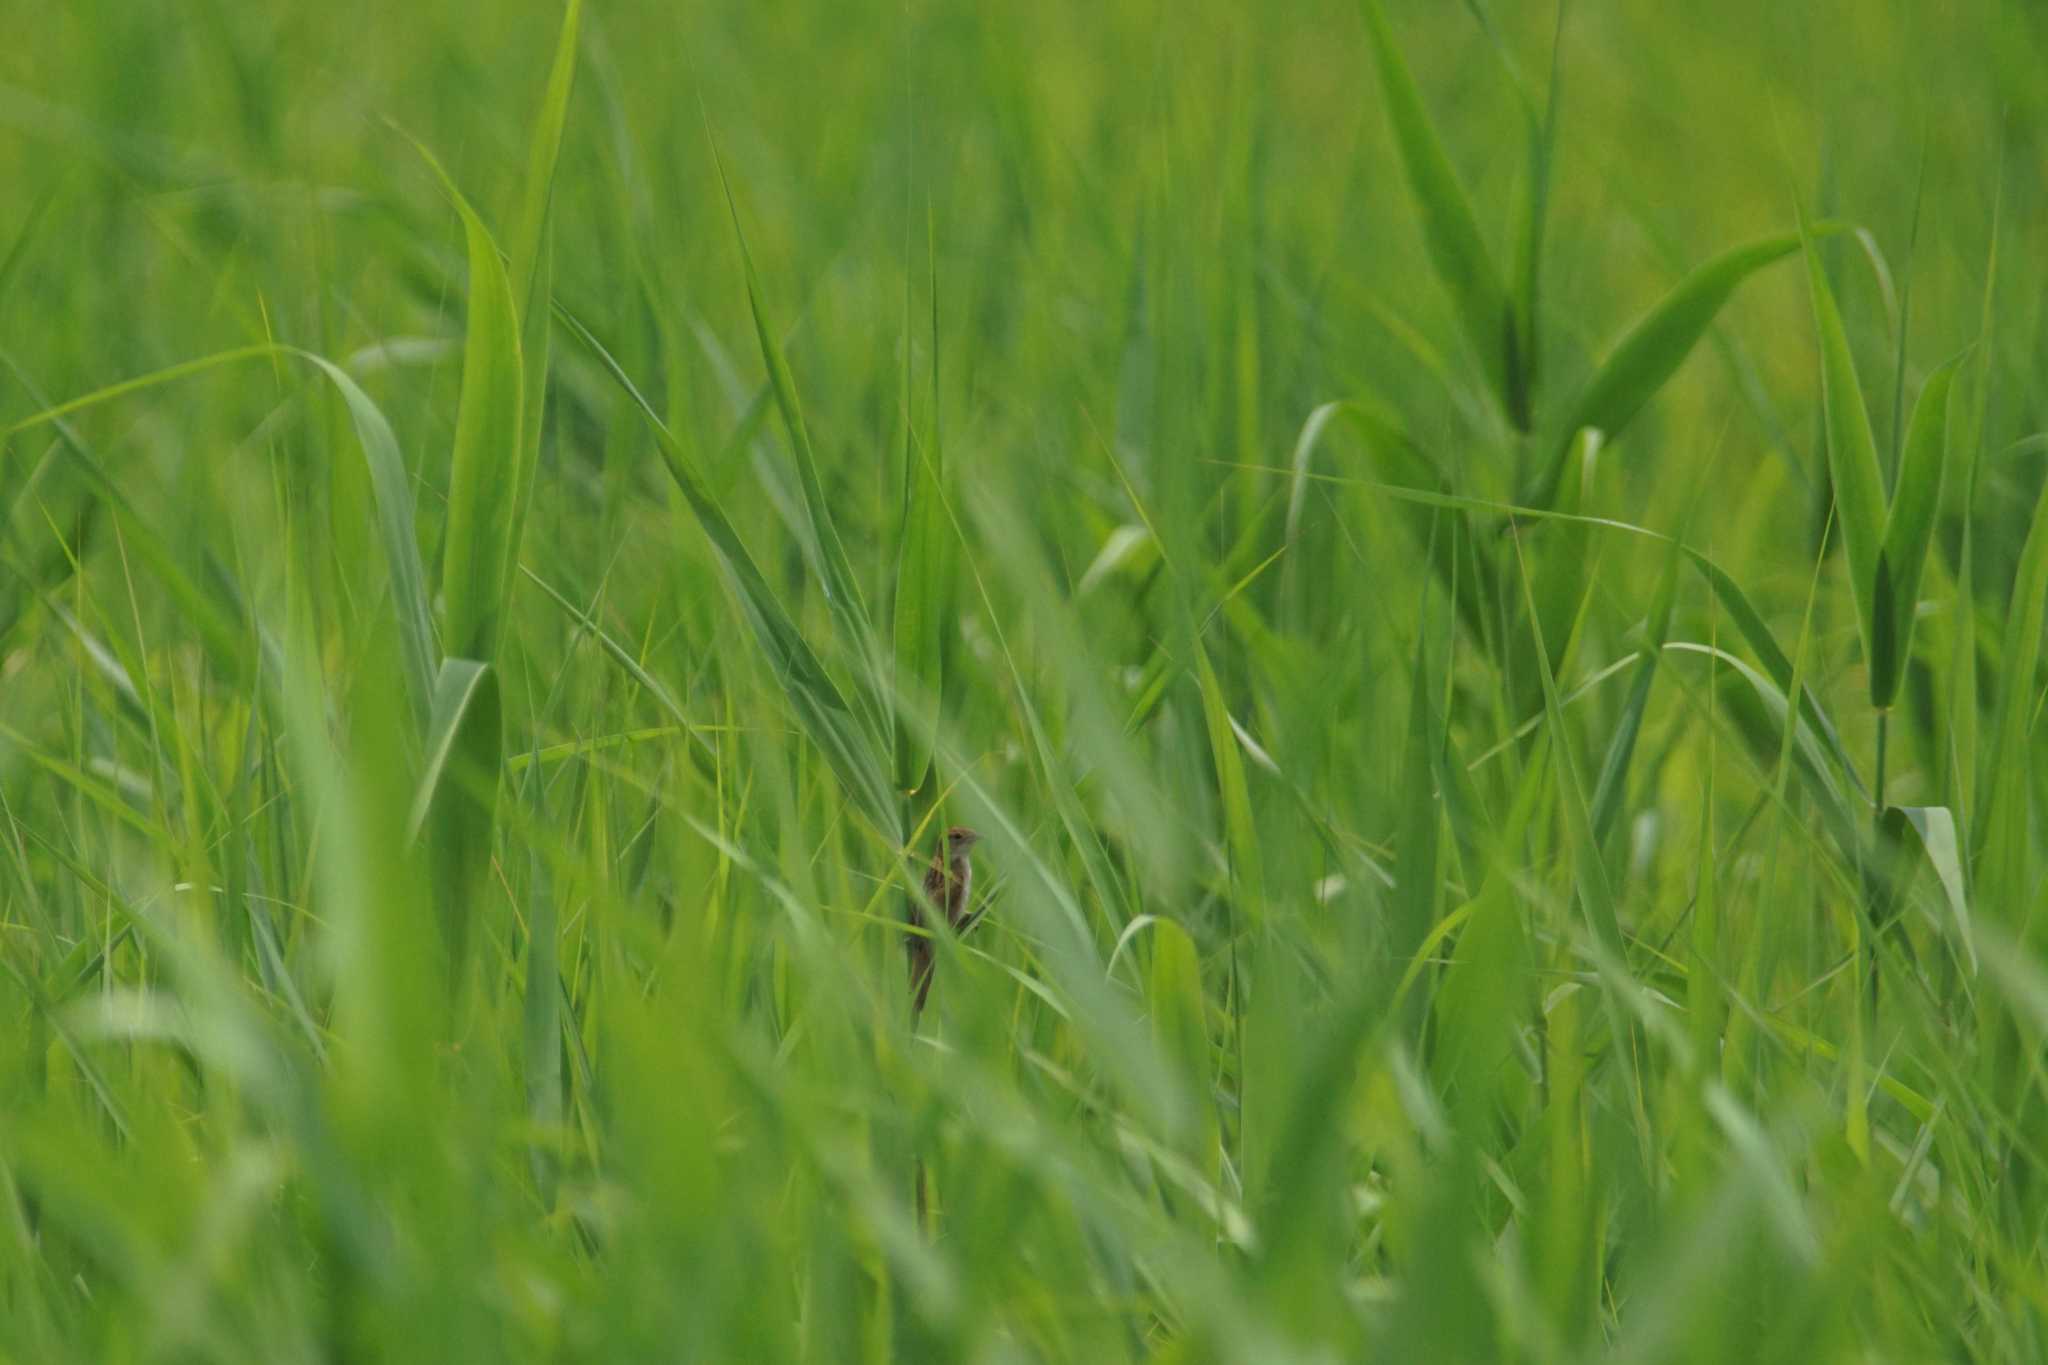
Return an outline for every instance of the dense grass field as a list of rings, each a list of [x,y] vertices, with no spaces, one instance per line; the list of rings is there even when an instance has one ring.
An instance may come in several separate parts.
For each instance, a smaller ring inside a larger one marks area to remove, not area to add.
[[[812,3],[10,3],[0,78],[0,1361],[2018,1361],[2048,1358],[2048,771],[2039,737],[2048,570],[2048,21],[2034,4],[1360,0]],[[978,829],[968,934],[925,914],[935,986],[913,1011],[904,922],[946,826]]]

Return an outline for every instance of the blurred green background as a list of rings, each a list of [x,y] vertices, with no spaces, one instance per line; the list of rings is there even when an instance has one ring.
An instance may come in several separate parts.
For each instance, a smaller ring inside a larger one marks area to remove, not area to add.
[[[2048,238],[2048,20],[2030,4],[1445,4],[1352,2],[752,4],[504,4],[1,3],[0,488],[0,1360],[2023,1360],[2048,1355],[2048,1122],[2037,749]],[[1822,414],[1853,362],[1884,489],[1911,487],[1907,414],[1968,347],[1934,427],[1943,464],[1898,703],[1879,715],[1831,478],[1850,447]],[[1800,229],[1822,223],[1703,311],[1588,460],[1576,403],[1624,333],[1717,252]],[[1523,329],[1527,414],[1504,396],[1445,276],[1443,199],[1414,177],[1439,144]],[[975,933],[940,937],[932,1007],[911,1023],[900,921],[945,825],[978,827]],[[1841,307],[1847,352],[1823,379],[1814,278]],[[1397,137],[1403,69],[1429,124]],[[470,233],[423,147],[478,215]]]

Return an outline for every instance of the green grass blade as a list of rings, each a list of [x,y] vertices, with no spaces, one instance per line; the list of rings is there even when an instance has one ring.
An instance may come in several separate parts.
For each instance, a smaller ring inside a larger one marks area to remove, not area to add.
[[[476,719],[497,706],[489,667],[478,661],[452,658],[444,661],[437,676],[423,762],[409,816],[408,831],[412,838],[420,837],[435,803],[449,799],[447,793],[461,780]]]
[[[1925,383],[1911,415],[1880,554],[1878,611],[1887,620],[1891,646],[1873,659],[1870,684],[1871,702],[1880,709],[1892,705],[1908,662],[1919,589],[1939,508],[1946,464],[1948,412],[1953,381],[1963,357],[1958,355],[1937,369]]]
[[[1820,342],[1822,386],[1828,464],[1839,512],[1836,522],[1846,551],[1866,661],[1874,673],[1893,650],[1891,619],[1879,622],[1875,611],[1879,560],[1886,518],[1881,469],[1867,409],[1844,327],[1817,250],[1809,236],[1805,243],[1812,306]]]
[[[322,357],[300,352],[301,357],[319,368],[339,391],[352,419],[368,467],[380,541],[383,549],[397,617],[405,677],[417,721],[423,728],[428,719],[435,658],[438,654],[413,515],[411,481],[392,429],[380,410],[347,373]]]
[[[1545,641],[1538,625],[1534,653],[1542,693],[1546,723],[1556,769],[1560,808],[1572,844],[1574,879],[1593,939],[1618,963],[1625,961],[1624,948],[1613,892],[1594,837],[1592,821],[1554,674],[1549,664]],[[1532,622],[1540,619],[1526,565],[1521,573],[1523,602]]]
[[[139,529],[145,525],[118,484],[90,454],[66,420],[74,414],[225,366],[287,356],[313,365],[337,388],[350,414],[368,467],[400,635],[403,673],[419,724],[425,724],[437,650],[424,584],[425,577],[414,530],[410,478],[388,419],[345,370],[320,355],[291,346],[265,345],[231,349],[159,369],[44,408],[0,430],[0,447],[8,436],[54,424],[90,488]],[[142,531],[139,546],[157,577],[224,657],[237,657],[243,649],[239,630],[192,581],[157,532]]]
[[[666,466],[725,571],[742,614],[808,734],[867,819],[892,845],[901,844],[900,817],[886,754],[872,728],[856,718],[818,658],[771,589],[690,456],[608,350],[572,315],[558,308],[558,315],[594,356],[648,422]]]
[[[1561,91],[1563,30],[1566,6],[1560,2],[1555,16],[1547,92],[1540,117],[1526,93],[1522,98],[1529,145],[1525,188],[1517,206],[1513,256],[1508,277],[1513,293],[1516,344],[1526,408],[1533,409],[1541,378],[1540,317],[1544,244],[1551,203]],[[1485,26],[1506,65],[1507,52],[1490,20]]]
[[[904,356],[901,459],[903,502],[896,575],[893,632],[897,704],[917,709],[910,722],[896,727],[896,787],[907,794],[922,789],[928,771],[944,683],[942,672],[945,607],[952,590],[952,565],[943,504],[944,455],[939,418],[937,279],[935,261],[932,276],[932,417],[929,441],[918,440],[912,410],[909,284],[905,283]]]
[[[547,318],[548,254],[546,235],[551,215],[557,163],[575,77],[582,0],[567,0],[543,99],[532,131],[517,212],[507,241],[510,276],[520,317],[527,321]]]
[[[766,313],[761,285],[740,220],[735,198],[720,161],[718,169],[740,253],[750,309],[760,350],[794,451],[801,490],[823,587],[850,645],[866,663],[874,644],[867,610],[830,509],[792,373]]]
[[[1263,909],[1264,881],[1257,826],[1252,809],[1242,753],[1234,736],[1226,702],[1206,649],[1198,639],[1193,645],[1204,719],[1219,786],[1231,866],[1246,906],[1256,919]]]
[[[1590,811],[1596,843],[1604,845],[1612,831],[1626,794],[1627,778],[1664,645],[1668,637],[1680,568],[1679,550],[1675,541],[1645,628],[1645,649],[1633,672],[1630,688],[1612,733],[1592,797]]]
[[[2007,608],[2000,664],[2001,684],[1994,741],[1980,785],[1976,814],[1982,871],[1977,879],[1986,905],[2001,906],[2016,920],[2031,899],[2033,885],[2026,874],[2031,852],[2029,799],[2034,768],[2030,740],[2038,692],[2036,687],[2044,607],[2048,607],[2048,487],[2036,502]]]
[[[1928,863],[1935,871],[1952,919],[1960,955],[1974,972],[1977,967],[1977,956],[1971,929],[1971,914],[1954,813],[1945,807],[1929,806],[1892,807],[1913,829]]]
[[[1177,1070],[1197,1120],[1204,1168],[1213,1160],[1219,1135],[1215,1109],[1211,1101],[1213,1064],[1199,954],[1193,939],[1182,925],[1170,919],[1149,920],[1153,939],[1146,994],[1154,1035],[1164,1059]]]
[[[1755,651],[1769,679],[1784,696],[1795,690],[1795,665],[1743,590],[1725,570],[1702,554],[1687,547],[1683,551],[1706,581],[1742,636]],[[1799,691],[1799,711],[1839,770],[1861,792],[1862,780],[1839,737],[1837,729],[1811,688],[1800,686]]]
[[[1390,909],[1390,962],[1397,968],[1411,964],[1420,953],[1435,920],[1438,899],[1442,809],[1434,789],[1435,754],[1441,747],[1440,725],[1434,707],[1426,632],[1417,634],[1400,771],[1402,819],[1399,824],[1395,880]],[[1430,1006],[1427,991],[1419,991],[1410,997],[1404,1022],[1414,1042]]]
[[[1630,423],[1679,368],[1737,288],[1758,270],[1800,250],[1798,235],[1785,235],[1750,243],[1730,250],[1696,268],[1621,337],[1570,404],[1554,462],[1562,465],[1572,435],[1588,427],[1600,430],[1610,443],[1619,439]],[[1555,469],[1546,475],[1546,487],[1530,500],[1540,506],[1549,506],[1557,477]]]
[[[1395,141],[1423,221],[1425,242],[1434,268],[1483,367],[1494,394],[1517,429],[1527,430],[1530,420],[1530,400],[1517,337],[1516,320],[1497,267],[1484,244],[1472,206],[1451,165],[1378,0],[1360,0]]]
[[[568,0],[543,100],[532,134],[517,213],[508,239],[509,275],[520,329],[523,397],[520,438],[514,475],[512,524],[501,574],[508,589],[516,574],[518,550],[533,496],[544,417],[550,355],[553,230],[552,209],[557,163],[575,76],[582,0]]]

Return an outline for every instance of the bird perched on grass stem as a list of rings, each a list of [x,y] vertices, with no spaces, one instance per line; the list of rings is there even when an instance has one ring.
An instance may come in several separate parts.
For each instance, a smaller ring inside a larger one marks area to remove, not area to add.
[[[962,933],[971,923],[968,912],[972,873],[969,852],[980,836],[972,829],[956,826],[946,830],[940,851],[932,858],[923,878],[922,897],[911,896],[907,919],[914,928],[929,929],[925,911],[927,906],[942,913],[949,928]],[[913,1027],[924,1009],[935,969],[934,944],[926,932],[907,935]]]

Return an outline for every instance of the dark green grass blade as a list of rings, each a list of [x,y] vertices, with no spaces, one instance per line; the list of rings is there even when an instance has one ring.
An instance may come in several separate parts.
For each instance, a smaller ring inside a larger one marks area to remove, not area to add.
[[[928,439],[920,440],[915,426],[911,377],[912,344],[908,271],[905,288],[900,464],[903,496],[892,627],[897,704],[918,711],[909,723],[896,727],[896,788],[914,793],[923,786],[931,762],[931,737],[936,731],[943,688],[943,647],[946,606],[952,592],[952,556],[943,504],[944,456],[939,408],[939,354],[937,274],[934,260],[931,277],[932,414]]]
[[[1865,657],[1875,675],[1880,662],[1877,649],[1890,643],[1880,638],[1876,621],[1876,599],[1880,549],[1885,527],[1885,501],[1875,439],[1843,323],[1817,251],[1810,238],[1805,245],[1813,312],[1819,337],[1828,465],[1839,513],[1836,521],[1846,553]]]
[[[1947,456],[1948,408],[1954,377],[1964,357],[1958,355],[1936,370],[1924,384],[1909,422],[1879,558],[1876,622],[1882,636],[1873,652],[1870,687],[1872,705],[1887,708],[1895,701],[1909,656],[1919,590],[1941,500]]]
[[[760,281],[740,221],[737,205],[720,161],[719,172],[741,257],[750,310],[763,360],[795,455],[801,491],[823,587],[851,647],[865,655],[873,648],[872,631],[864,600],[832,515],[794,380],[781,346],[767,316]]]
[[[1395,141],[1423,221],[1424,238],[1434,268],[1483,367],[1493,393],[1517,428],[1527,430],[1530,420],[1530,398],[1518,344],[1516,319],[1497,267],[1484,244],[1472,206],[1451,165],[1378,0],[1360,0]]]

